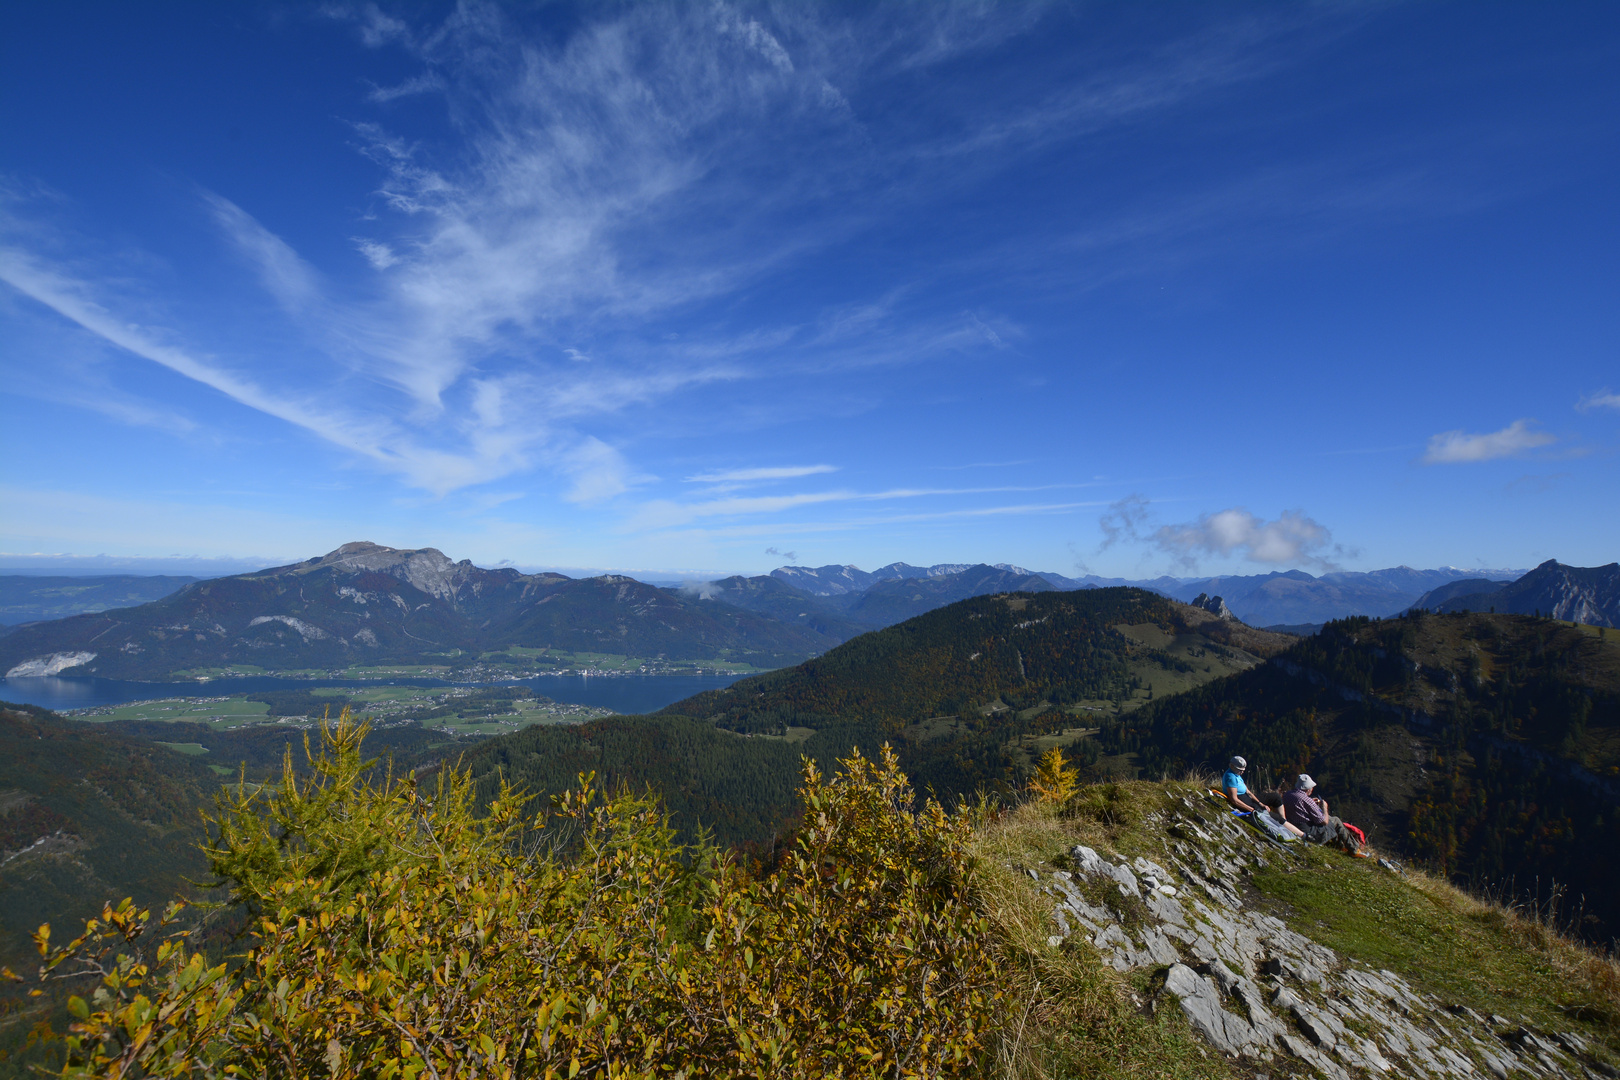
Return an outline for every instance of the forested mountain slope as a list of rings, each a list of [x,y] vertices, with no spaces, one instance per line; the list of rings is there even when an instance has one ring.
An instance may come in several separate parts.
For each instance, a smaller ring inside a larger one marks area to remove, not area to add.
[[[1102,722],[1098,738],[1110,752],[1135,753],[1146,775],[1219,765],[1236,752],[1252,761],[1251,777],[1263,785],[1309,771],[1337,814],[1362,823],[1377,842],[1427,860],[1451,874],[1521,890],[1564,888],[1570,905],[1584,895],[1592,933],[1606,938],[1620,929],[1620,691],[1620,633],[1522,615],[1416,613],[1392,620],[1354,619],[1333,623],[1264,666]]]
[[[1045,592],[1055,587],[1038,575],[980,564],[941,575],[899,578],[876,581],[857,597],[845,597],[847,604],[845,611],[850,618],[870,627],[889,626],[948,604],[972,597],[1011,592]]]
[[[691,599],[621,576],[573,579],[556,574],[525,575],[511,569],[487,570],[449,559],[434,549],[402,550],[358,542],[304,563],[196,583],[158,602],[23,627],[0,639],[0,670],[14,675],[85,674],[151,680],[184,671],[242,665],[272,670],[330,669],[378,663],[467,663],[512,647],[600,652],[686,660],[730,660],[768,667],[797,662],[843,640],[742,609]]]
[[[1478,596],[1496,592],[1511,583],[1481,578],[1468,578],[1451,582],[1426,592],[1413,603],[1412,607],[1430,610],[1440,610],[1447,602],[1464,597]]]
[[[1291,641],[1140,590],[1124,588],[986,596],[962,601],[855,639],[797,667],[744,679],[727,689],[698,695],[662,711],[706,720],[743,733],[783,735],[799,730],[841,753],[891,740],[919,785],[953,795],[1009,778],[1016,762],[1012,743],[1022,735],[1091,724],[1091,717],[1137,699],[1154,678],[1167,685],[1190,685],[1253,666]]]
[[[145,740],[118,734],[26,706],[0,706],[0,961],[20,969],[30,960],[27,935],[47,920],[66,926],[100,912],[102,902],[133,895],[141,904],[162,903],[207,868],[196,847],[203,835],[199,809],[210,804],[221,778],[201,762]]]
[[[609,717],[577,725],[537,726],[485,741],[458,757],[445,756],[443,760],[468,768],[477,781],[480,797],[486,800],[497,792],[502,778],[541,798],[577,787],[579,773],[594,772],[603,791],[640,793],[651,788],[662,797],[682,835],[693,836],[699,827],[710,831],[721,845],[766,841],[789,828],[799,809],[795,791],[803,752],[830,763],[829,747],[810,747],[780,738],[749,737],[679,716],[638,717]]]

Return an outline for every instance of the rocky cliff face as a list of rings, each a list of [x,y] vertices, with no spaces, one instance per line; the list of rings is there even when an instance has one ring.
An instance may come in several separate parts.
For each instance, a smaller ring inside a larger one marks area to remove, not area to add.
[[[1330,948],[1286,920],[1254,887],[1253,876],[1265,870],[1307,873],[1303,850],[1279,843],[1190,792],[1173,795],[1141,832],[1145,842],[1109,854],[1081,845],[1070,851],[1066,869],[1029,869],[1025,872],[1053,902],[1051,948],[1093,948],[1100,961],[1120,972],[1158,973],[1156,995],[1147,1007],[1175,1007],[1212,1047],[1253,1067],[1346,1080],[1353,1076],[1436,1077],[1481,1080],[1538,1077],[1578,1080],[1615,1076],[1605,1049],[1577,1024],[1539,1025],[1526,1016],[1486,1014],[1418,987],[1410,978]],[[1403,869],[1382,859],[1374,873],[1400,878]]]
[[[1221,596],[1210,596],[1206,593],[1201,592],[1191,601],[1191,605],[1212,613],[1223,619],[1233,619],[1236,618]]]
[[[1620,562],[1597,567],[1576,567],[1549,560],[1515,581],[1491,592],[1462,596],[1434,605],[1434,609],[1443,612],[1493,610],[1500,613],[1531,614],[1590,625],[1620,627]]]
[[[461,587],[490,576],[506,581],[520,576],[516,570],[487,570],[476,567],[468,560],[454,562],[437,549],[395,549],[369,542],[350,542],[323,557],[270,571],[270,575],[305,575],[326,569],[350,573],[373,572],[386,574],[440,600],[454,601]]]

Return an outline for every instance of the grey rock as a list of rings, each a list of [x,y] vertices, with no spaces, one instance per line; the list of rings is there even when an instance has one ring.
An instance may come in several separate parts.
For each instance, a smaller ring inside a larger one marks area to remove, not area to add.
[[[1210,963],[1208,974],[1220,988],[1223,993],[1230,994],[1234,993],[1240,980],[1239,976],[1234,973],[1219,959]]]
[[[1363,1067],[1376,1072],[1388,1072],[1391,1066],[1388,1060],[1384,1058],[1377,1044],[1371,1040],[1353,1033],[1348,1033],[1341,1042],[1340,1049],[1341,1057],[1347,1056],[1345,1052],[1347,1045],[1354,1048],[1355,1055]]]
[[[1167,883],[1173,881],[1173,875],[1157,863],[1143,857],[1137,857],[1132,861],[1132,865],[1139,874],[1156,878],[1160,883]]]
[[[1179,963],[1180,953],[1161,930],[1150,928],[1142,934],[1145,949],[1152,962],[1161,965]]]
[[[1186,927],[1186,916],[1181,904],[1174,898],[1157,891],[1148,893],[1143,897],[1150,913],[1161,922],[1180,927]]]
[[[1120,972],[1149,966],[1169,968],[1165,989],[1175,994],[1191,1025],[1217,1050],[1255,1063],[1274,1062],[1289,1076],[1302,1067],[1327,1080],[1386,1074],[1406,1080],[1578,1080],[1620,1080],[1576,1061],[1586,1044],[1578,1037],[1538,1031],[1501,1016],[1484,1017],[1462,1005],[1444,1006],[1389,970],[1373,971],[1291,929],[1281,918],[1245,907],[1241,895],[1267,841],[1234,819],[1222,818],[1203,824],[1174,814],[1162,861],[1140,855],[1115,861],[1081,844],[1072,849],[1073,871],[1040,877],[1040,890],[1056,898],[1054,946],[1082,927],[1107,965]],[[1114,905],[1089,899],[1115,890],[1142,898],[1147,924],[1128,932]]]
[[[1575,1033],[1567,1032],[1553,1033],[1552,1037],[1566,1048],[1572,1054],[1584,1055],[1590,1052],[1589,1045],[1585,1039]]]
[[[1439,1046],[1436,1050],[1436,1054],[1444,1063],[1442,1067],[1449,1070],[1454,1075],[1467,1077],[1478,1076],[1478,1072],[1473,1063],[1449,1047]],[[1431,1071],[1440,1071],[1432,1068]]]
[[[1257,1042],[1257,1033],[1249,1023],[1222,1008],[1219,992],[1212,983],[1181,963],[1171,966],[1165,987],[1178,997],[1184,1013],[1193,1027],[1221,1052],[1236,1055],[1244,1052]]]
[[[1329,1080],[1349,1080],[1349,1073],[1341,1066],[1303,1039],[1293,1034],[1287,1034],[1281,1037],[1281,1041],[1293,1056],[1305,1061]]]
[[[1093,943],[1099,950],[1134,950],[1134,944],[1117,923],[1111,923],[1093,937]]]
[[[1324,984],[1327,980],[1326,974],[1319,968],[1308,961],[1291,957],[1282,957],[1280,961],[1284,974],[1297,981]]]
[[[1071,850],[1071,856],[1075,861],[1080,872],[1089,876],[1099,876],[1114,879],[1122,895],[1141,898],[1141,893],[1136,877],[1128,866],[1111,864],[1092,849],[1083,845],[1078,845]]]
[[[1508,1080],[1509,1075],[1518,1067],[1511,1059],[1503,1057],[1498,1053],[1476,1040],[1475,1045],[1476,1051],[1484,1061],[1489,1072],[1500,1080]]]
[[[1331,1051],[1337,1044],[1337,1037],[1323,1015],[1302,1004],[1297,1004],[1290,1009],[1301,1029],[1315,1044]]]

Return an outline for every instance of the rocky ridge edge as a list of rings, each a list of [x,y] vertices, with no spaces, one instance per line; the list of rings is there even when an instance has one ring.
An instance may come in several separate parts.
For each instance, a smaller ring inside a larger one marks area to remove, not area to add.
[[[1115,971],[1167,967],[1163,990],[1149,1006],[1174,998],[1195,1031],[1218,1051],[1245,1061],[1301,1064],[1328,1080],[1365,1076],[1499,1080],[1525,1076],[1553,1080],[1616,1080],[1620,1075],[1576,1032],[1539,1031],[1523,1020],[1480,1013],[1416,989],[1394,971],[1372,969],[1290,929],[1281,919],[1245,906],[1246,879],[1253,869],[1296,856],[1292,850],[1248,828],[1232,815],[1198,815],[1192,798],[1176,797],[1187,812],[1171,810],[1159,816],[1166,867],[1145,856],[1115,863],[1087,846],[1076,846],[1070,854],[1075,871],[1026,871],[1055,902],[1053,948],[1078,935],[1088,941]],[[1400,873],[1396,865],[1380,860],[1387,872]]]

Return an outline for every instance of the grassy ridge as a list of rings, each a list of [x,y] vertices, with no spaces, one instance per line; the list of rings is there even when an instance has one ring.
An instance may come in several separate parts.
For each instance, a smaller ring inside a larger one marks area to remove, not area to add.
[[[986,821],[977,831],[971,848],[980,860],[987,910],[1009,948],[1005,973],[1028,1019],[997,1075],[1039,1080],[1093,1075],[1190,1077],[1238,1074],[1238,1067],[1211,1054],[1187,1033],[1178,1009],[1143,1009],[1163,987],[1163,968],[1117,974],[1103,966],[1091,945],[1050,947],[1052,898],[1041,893],[1022,868],[1067,868],[1071,847],[1081,843],[1123,862],[1139,854],[1161,859],[1166,839],[1160,817],[1190,794],[1198,803],[1203,785],[1138,781],[1085,786],[1063,810],[1032,802]],[[1543,1031],[1577,1031],[1601,1046],[1610,1061],[1620,1058],[1620,962],[1581,946],[1529,912],[1504,908],[1420,872],[1390,873],[1368,860],[1351,860],[1325,849],[1308,847],[1249,874],[1245,899],[1305,936],[1371,967],[1394,970],[1421,990],[1487,1015],[1522,1017]]]
[[[1218,764],[1234,752],[1250,757],[1261,785],[1304,771],[1318,778],[1338,814],[1366,823],[1377,841],[1425,860],[1443,873],[1516,891],[1539,889],[1545,902],[1556,880],[1565,891],[1566,910],[1579,909],[1580,932],[1603,942],[1620,933],[1620,816],[1614,810],[1620,788],[1620,637],[1588,627],[1516,615],[1418,613],[1393,620],[1350,619],[1332,624],[1267,665],[1102,722],[1098,738],[1111,753],[1136,752],[1149,776]]]

